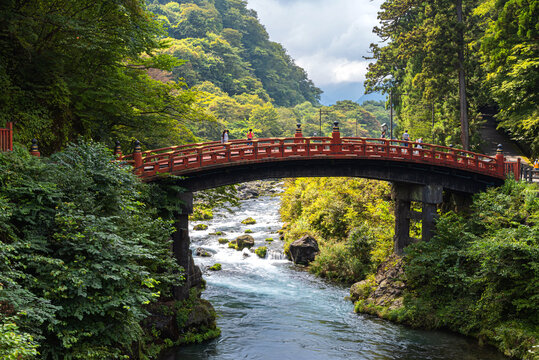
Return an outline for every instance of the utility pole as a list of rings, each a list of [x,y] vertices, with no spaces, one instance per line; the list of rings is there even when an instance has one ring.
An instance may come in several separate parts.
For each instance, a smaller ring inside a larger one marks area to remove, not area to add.
[[[460,109],[461,137],[462,146],[464,150],[469,150],[469,126],[467,110],[466,87],[465,81],[464,58],[464,38],[463,21],[462,0],[457,0],[456,9],[457,7],[457,20],[459,24],[458,33],[458,60],[459,66],[458,73],[459,87]]]
[[[392,88],[390,91],[390,100],[389,98],[390,106],[390,138],[392,141],[393,137],[393,114],[392,97]]]
[[[319,136],[323,136],[322,133],[321,127],[322,119],[322,114],[328,115],[329,111],[323,111],[321,107],[319,110],[319,130],[320,132]]]
[[[431,109],[432,125],[432,144],[434,144],[434,102],[432,102],[431,105]]]

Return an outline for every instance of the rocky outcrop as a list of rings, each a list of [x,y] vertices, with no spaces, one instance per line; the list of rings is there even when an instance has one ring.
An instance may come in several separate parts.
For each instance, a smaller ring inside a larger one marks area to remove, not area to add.
[[[244,248],[248,248],[249,249],[254,246],[255,242],[254,238],[252,236],[248,235],[242,235],[238,237],[231,243],[235,243],[235,248],[240,251],[244,249]]]
[[[290,257],[292,261],[296,264],[308,265],[312,261],[314,260],[316,255],[319,253],[319,249],[317,241],[312,236],[306,235],[301,238],[297,240],[290,244],[289,251]]]
[[[394,254],[379,266],[374,279],[370,278],[354,284],[351,288],[350,293],[352,301],[363,300],[363,304],[362,308],[367,308],[375,306],[386,308],[390,311],[401,307],[403,299],[403,291],[405,287],[405,281],[404,266],[402,258]]]
[[[275,194],[281,191],[282,182],[278,180],[267,180],[263,181],[256,181],[239,184],[236,188],[238,195],[239,199],[249,199],[256,198],[260,196],[271,195]]]
[[[195,252],[196,256],[203,257],[210,257],[213,255],[205,249],[200,247],[195,250]]]

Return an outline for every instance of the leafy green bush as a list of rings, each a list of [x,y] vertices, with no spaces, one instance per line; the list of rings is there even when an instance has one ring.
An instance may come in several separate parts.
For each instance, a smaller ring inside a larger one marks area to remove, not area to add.
[[[332,280],[351,283],[361,280],[392,253],[393,245],[392,241],[394,222],[392,206],[389,200],[389,187],[387,183],[363,179],[341,178],[308,178],[288,181],[286,189],[282,195],[281,216],[288,225],[283,231],[285,235],[285,254],[291,242],[305,235],[312,235],[319,240],[320,253],[310,265],[310,270],[314,273]]]
[[[145,316],[144,306],[160,296],[170,296],[172,284],[181,284],[181,272],[170,252],[171,224],[155,216],[156,210],[145,206],[144,187],[129,169],[114,161],[111,152],[101,145],[92,142],[68,146],[65,151],[56,154],[49,159],[37,159],[18,149],[12,153],[0,153],[0,205],[3,209],[0,219],[0,277],[4,283],[0,290],[0,304],[6,304],[10,311],[24,313],[18,324],[22,331],[31,335],[38,341],[43,358],[113,359],[130,352],[131,344],[141,339],[142,331],[139,323]],[[0,311],[0,320],[4,321],[6,313]]]
[[[7,360],[15,360],[32,358],[38,355],[37,349],[37,345],[34,341],[31,335],[21,332],[15,322],[15,317],[10,319],[5,319],[6,323],[0,323],[0,358]]]
[[[538,186],[507,180],[504,186],[476,195],[470,214],[466,216],[450,213],[441,217],[437,225],[437,235],[428,243],[420,242],[408,248],[406,272],[408,283],[408,292],[405,303],[408,311],[405,317],[409,322],[422,326],[447,327],[465,334],[477,336],[495,344],[507,354],[521,358],[531,359],[528,351],[539,338],[539,295],[539,201]],[[421,315],[429,312],[434,313],[434,318]]]

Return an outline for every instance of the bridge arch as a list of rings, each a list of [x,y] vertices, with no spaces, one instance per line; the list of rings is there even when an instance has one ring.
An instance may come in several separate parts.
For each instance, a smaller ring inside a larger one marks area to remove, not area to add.
[[[133,154],[123,157],[119,148],[120,159],[134,165],[135,173],[147,182],[171,181],[171,179],[187,191],[178,195],[183,207],[181,213],[176,216],[176,231],[173,235],[173,251],[179,263],[186,271],[187,282],[183,287],[173,290],[177,299],[185,299],[192,284],[199,277],[189,249],[189,215],[192,211],[193,192],[233,184],[255,180],[302,177],[358,177],[388,181],[393,184],[392,197],[395,201],[395,253],[402,253],[405,247],[418,239],[410,239],[410,219],[422,220],[422,240],[428,241],[432,234],[437,205],[441,203],[444,191],[456,194],[472,194],[503,183],[506,173],[514,173],[518,179],[520,163],[506,163],[501,151],[494,157],[451,148],[423,143],[415,147],[411,142],[385,139],[341,138],[337,122],[330,137],[319,137],[303,138],[299,125],[294,138],[278,138],[252,140],[238,140],[223,144],[216,142],[178,146],[142,152],[138,143]],[[411,211],[411,201],[422,202],[422,212]]]

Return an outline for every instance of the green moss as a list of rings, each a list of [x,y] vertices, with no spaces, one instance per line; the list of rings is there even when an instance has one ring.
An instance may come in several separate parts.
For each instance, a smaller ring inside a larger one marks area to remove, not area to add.
[[[256,255],[260,257],[261,258],[265,258],[267,254],[267,247],[265,246],[264,246],[257,248],[255,251]]]
[[[220,231],[216,231],[216,232],[211,233],[208,235],[213,235],[220,236],[224,235],[224,232]]]
[[[219,244],[225,244],[229,242],[229,240],[225,238],[219,238],[218,240]]]
[[[236,248],[237,246],[237,241],[235,240],[233,240],[229,242],[228,245],[229,248]]]
[[[195,208],[192,215],[189,217],[191,221],[195,221],[208,220],[213,219],[213,213],[211,209],[207,209]]]
[[[265,241],[268,242],[272,242],[275,240],[272,238],[266,238]]]
[[[193,227],[193,230],[197,231],[206,230],[208,227],[208,225],[204,224],[198,224]]]
[[[220,271],[222,269],[222,265],[220,263],[216,263],[210,267],[209,266],[209,270],[214,271]]]
[[[245,233],[249,234],[247,233],[252,233],[254,232],[250,229],[247,229],[243,232]]]
[[[240,223],[247,225],[249,225],[256,224],[256,220],[251,217],[249,217],[245,219]]]

